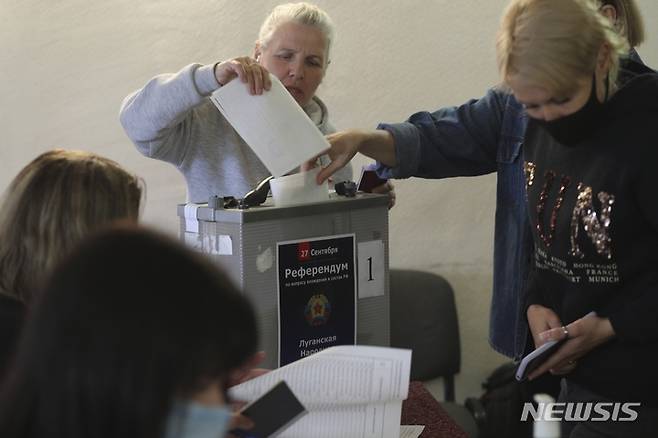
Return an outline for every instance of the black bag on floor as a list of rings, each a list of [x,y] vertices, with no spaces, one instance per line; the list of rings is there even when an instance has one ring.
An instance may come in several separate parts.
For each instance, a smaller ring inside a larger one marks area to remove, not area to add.
[[[517,364],[510,362],[497,367],[483,384],[484,394],[478,399],[467,399],[465,404],[474,414],[480,430],[480,437],[485,438],[532,438],[533,424],[531,420],[523,422],[520,418],[525,402],[533,402],[533,395],[539,393],[546,393],[557,399],[559,392],[559,377],[548,374],[544,375],[533,381],[519,382],[515,379]]]

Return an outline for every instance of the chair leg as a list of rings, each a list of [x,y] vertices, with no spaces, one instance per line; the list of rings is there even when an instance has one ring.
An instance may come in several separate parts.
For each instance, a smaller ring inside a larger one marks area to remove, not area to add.
[[[447,402],[455,402],[455,390],[454,375],[444,376],[444,400]]]

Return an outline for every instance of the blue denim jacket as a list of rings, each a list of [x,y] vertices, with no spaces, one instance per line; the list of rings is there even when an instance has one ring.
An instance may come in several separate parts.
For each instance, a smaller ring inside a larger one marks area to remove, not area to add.
[[[394,136],[398,165],[394,169],[379,164],[378,171],[380,176],[388,178],[405,178],[413,176],[428,178],[442,178],[458,176],[472,176],[497,172],[497,192],[494,246],[494,278],[490,321],[489,342],[495,350],[509,357],[520,358],[526,348],[528,337],[528,327],[525,314],[525,284],[531,264],[533,241],[526,208],[525,177],[523,168],[522,145],[528,120],[523,107],[511,94],[501,89],[493,88],[482,98],[470,101],[458,107],[444,108],[432,113],[420,112],[412,115],[407,122],[399,124],[380,124],[378,128],[388,130]],[[622,61],[619,79],[620,85],[640,74],[654,72],[644,64],[635,50],[631,50],[628,58]]]
[[[421,112],[412,115],[407,122],[398,124],[382,124],[377,128],[389,131],[394,136],[398,165],[394,169],[379,164],[378,171],[380,176],[388,178],[405,178],[413,176],[428,178],[443,178],[457,176],[473,176],[497,172],[497,201],[495,227],[494,262],[494,281],[492,303],[490,315],[490,343],[495,350],[510,357],[520,357],[525,349],[528,332],[527,323],[523,314],[525,282],[530,264],[532,242],[525,202],[525,181],[521,148],[527,124],[527,117],[522,107],[511,94],[499,89],[490,89],[483,98],[470,101],[458,107],[444,108],[433,113]]]

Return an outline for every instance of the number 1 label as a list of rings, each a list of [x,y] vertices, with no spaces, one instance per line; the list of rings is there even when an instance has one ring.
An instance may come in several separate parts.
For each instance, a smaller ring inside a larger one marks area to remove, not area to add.
[[[371,297],[383,296],[385,291],[385,284],[384,280],[385,268],[385,260],[384,243],[381,239],[376,241],[362,242],[358,244],[358,295],[360,299]]]

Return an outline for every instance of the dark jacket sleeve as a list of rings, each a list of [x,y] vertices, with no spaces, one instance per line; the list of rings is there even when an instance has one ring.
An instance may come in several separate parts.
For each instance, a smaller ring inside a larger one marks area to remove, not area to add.
[[[524,313],[527,312],[528,307],[534,304],[550,307],[548,304],[544,294],[543,288],[537,274],[537,269],[533,266],[530,270],[527,281],[526,286]]]
[[[653,287],[648,286],[642,293],[633,300],[615,310],[608,315],[617,337],[623,341],[641,343],[658,341],[658,285],[654,281]],[[647,233],[658,234],[658,202],[655,202],[655,166],[658,161],[658,149],[654,147],[644,147],[637,155],[637,171],[632,189],[636,193],[635,202],[641,213],[641,221],[648,226]],[[649,138],[654,139],[648,143],[658,147],[658,129],[653,129],[646,133],[645,140]],[[647,119],[645,127],[651,122]]]

